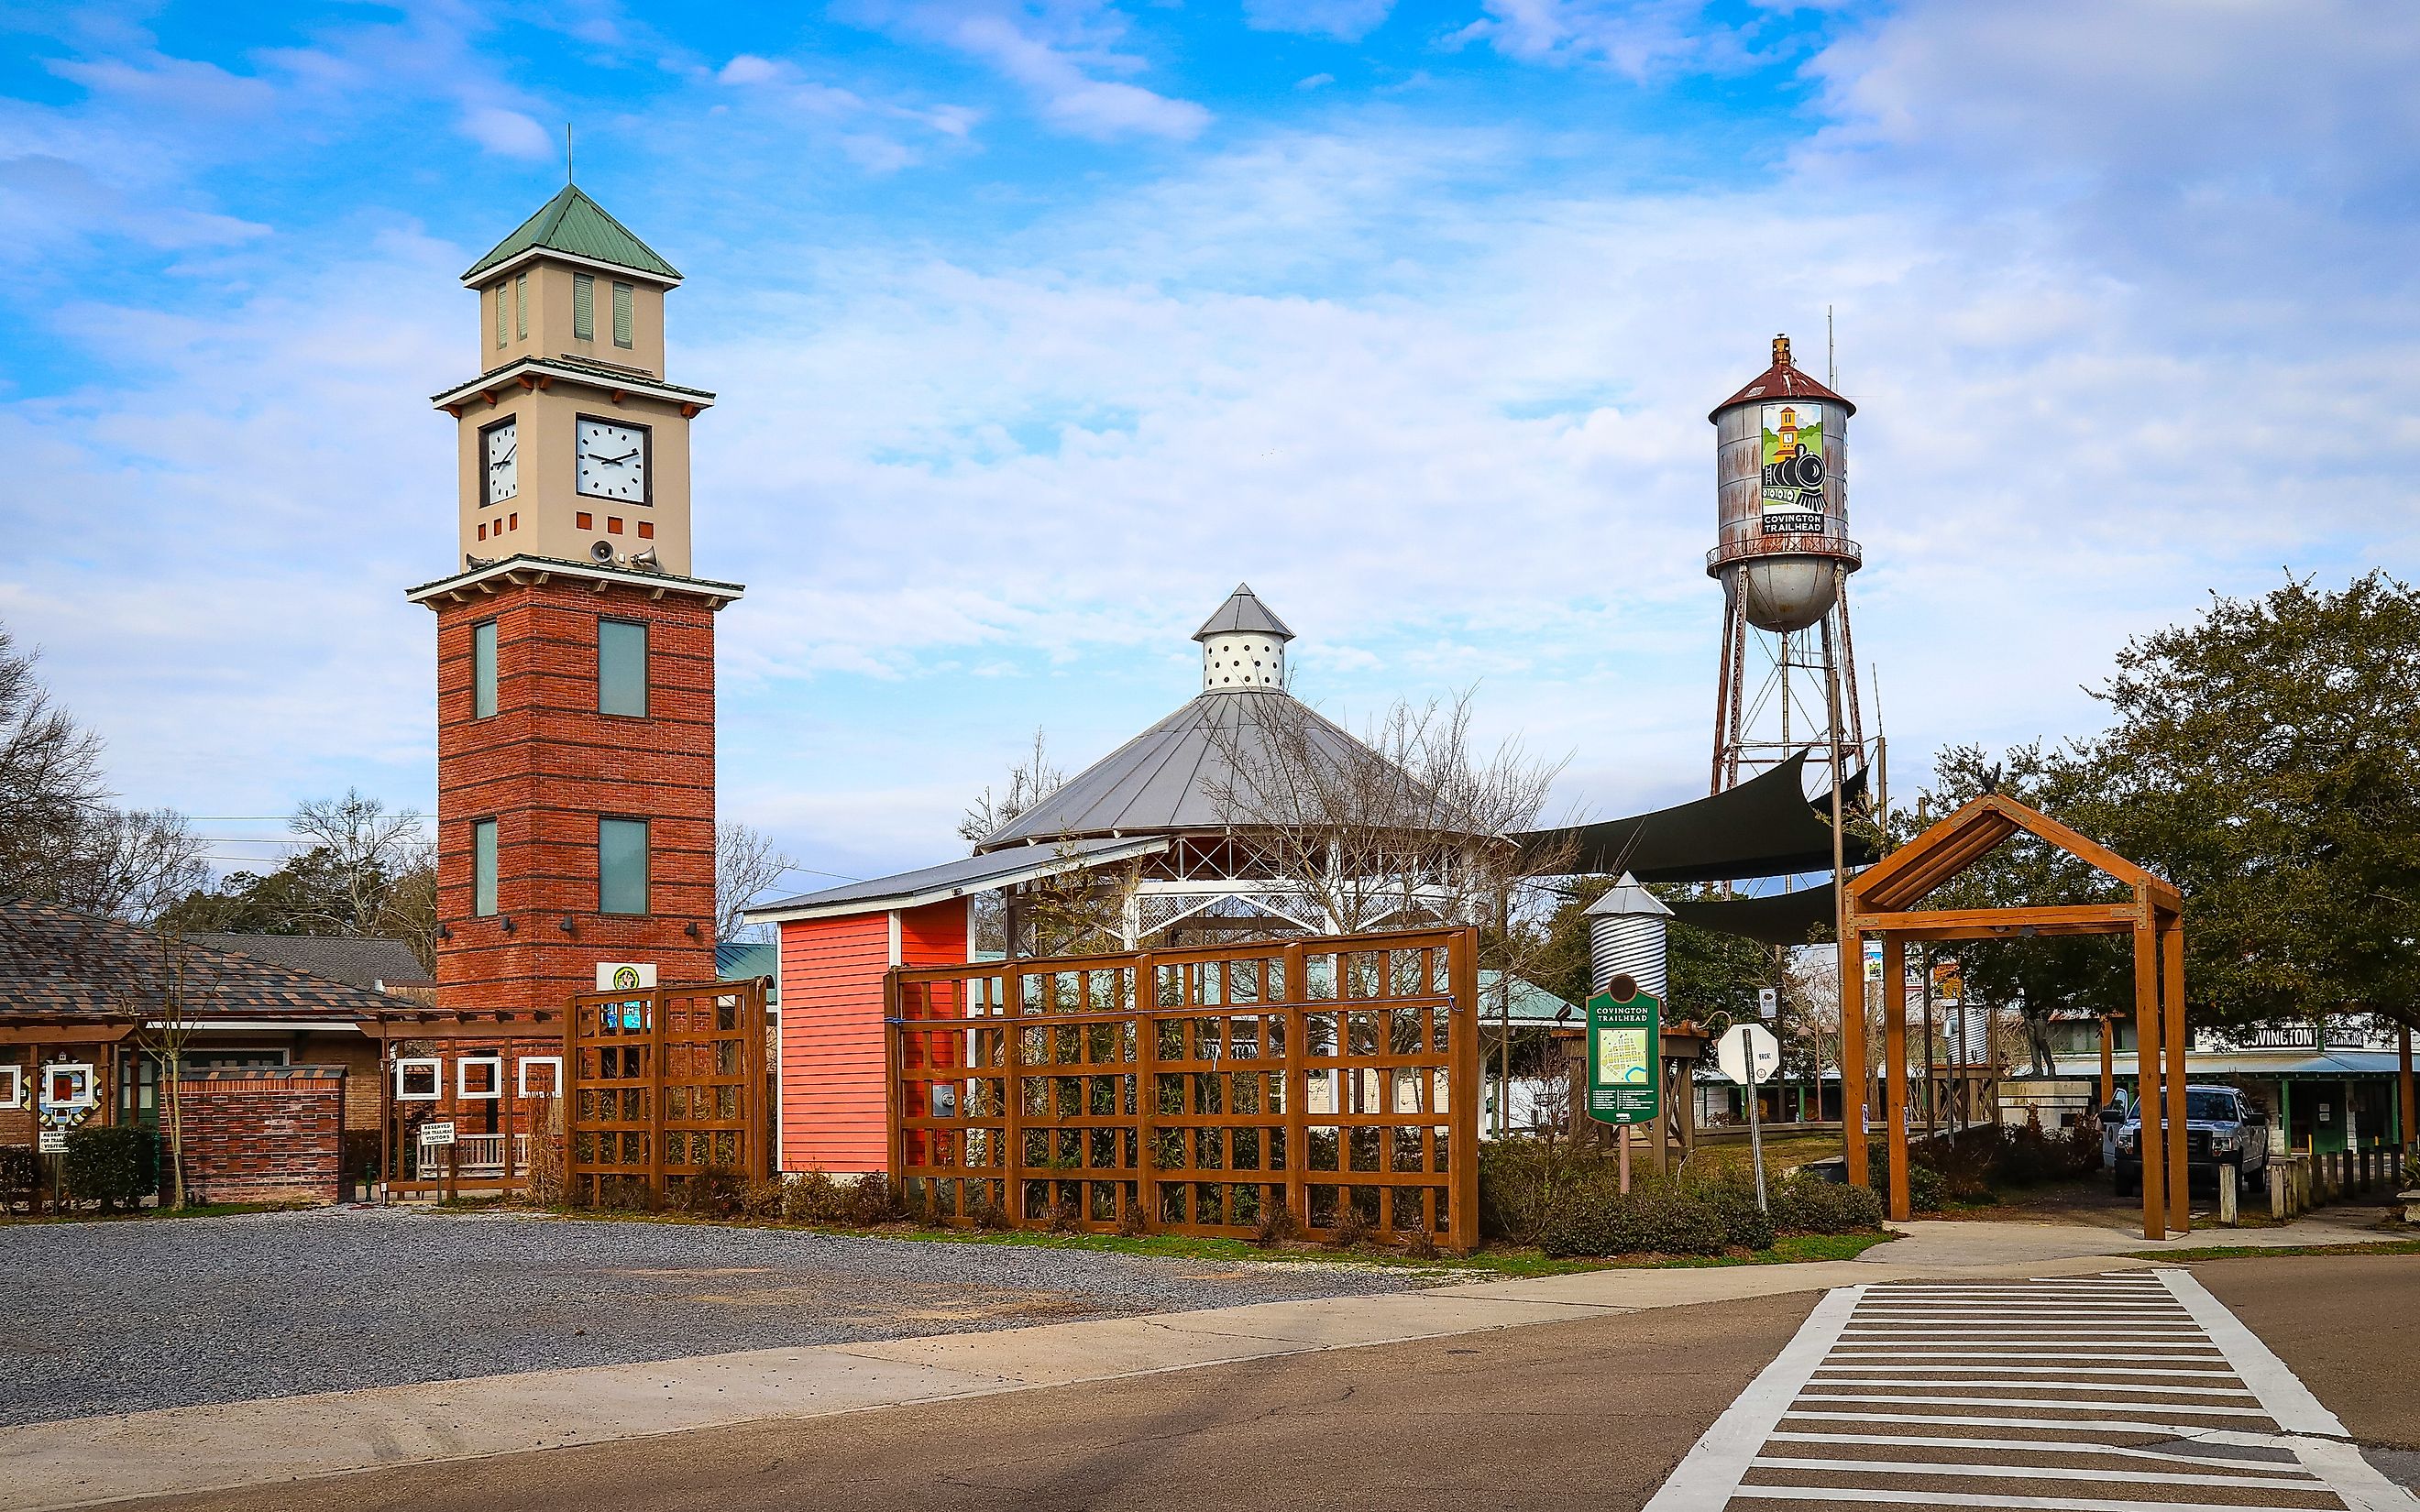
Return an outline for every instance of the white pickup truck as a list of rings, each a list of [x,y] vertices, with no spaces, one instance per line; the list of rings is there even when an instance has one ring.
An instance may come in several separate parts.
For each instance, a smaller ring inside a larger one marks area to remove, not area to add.
[[[2246,1182],[2265,1171],[2269,1156],[2268,1125],[2253,1113],[2241,1091],[2225,1086],[2188,1085],[2186,1091],[2186,1161],[2189,1180],[2214,1180],[2220,1166],[2233,1166]],[[2138,1105],[2115,1128],[2110,1153],[2118,1196],[2132,1196],[2139,1193],[2141,1178],[2140,1110]]]

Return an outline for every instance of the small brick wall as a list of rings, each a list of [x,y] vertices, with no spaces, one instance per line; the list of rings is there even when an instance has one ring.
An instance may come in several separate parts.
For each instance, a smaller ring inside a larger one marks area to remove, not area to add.
[[[181,1081],[178,1089],[183,1110],[185,1172],[189,1199],[199,1202],[339,1201],[346,1080],[343,1067],[297,1066],[209,1072]]]

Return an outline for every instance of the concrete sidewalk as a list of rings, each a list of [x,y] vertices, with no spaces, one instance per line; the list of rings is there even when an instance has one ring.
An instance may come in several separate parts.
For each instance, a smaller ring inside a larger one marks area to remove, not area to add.
[[[1788,1265],[1588,1273],[1552,1277],[1461,1283],[1420,1291],[1280,1303],[884,1342],[758,1350],[651,1364],[539,1372],[63,1421],[0,1430],[0,1509],[11,1512],[288,1481],[409,1463],[491,1457],[770,1419],[793,1419],[1083,1381],[1109,1381],[1272,1356],[1368,1346],[1887,1280],[2074,1274],[2152,1265],[2114,1256],[2145,1243],[2100,1229],[2057,1224],[1925,1223],[1904,1226],[1908,1236],[1853,1260]],[[2290,1244],[2392,1238],[2375,1231],[2308,1222],[2289,1229],[2195,1236],[2195,1242]]]

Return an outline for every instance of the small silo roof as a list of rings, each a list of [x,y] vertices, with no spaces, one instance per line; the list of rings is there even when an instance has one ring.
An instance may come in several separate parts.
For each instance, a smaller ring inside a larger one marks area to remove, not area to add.
[[[1198,641],[1217,635],[1243,633],[1269,634],[1286,641],[1294,639],[1294,633],[1261,602],[1247,584],[1239,583],[1238,587],[1191,638]]]

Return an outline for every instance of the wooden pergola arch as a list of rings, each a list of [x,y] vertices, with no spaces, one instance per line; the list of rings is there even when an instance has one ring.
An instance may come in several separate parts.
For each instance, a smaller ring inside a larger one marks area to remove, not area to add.
[[[1908,1092],[1904,941],[2132,933],[2142,1129],[2144,1234],[2162,1241],[2170,1234],[2168,1193],[2176,1193],[2177,1228],[2186,1228],[2185,1053],[2181,898],[2175,887],[2061,823],[2003,795],[1987,795],[1969,802],[1846,884],[1838,959],[1842,993],[1844,1138],[1849,1180],[1870,1187],[1865,1131],[1863,938],[1874,934],[1882,943],[1885,1141],[1888,1160],[1887,1211],[1894,1220],[1910,1217],[1907,1119]],[[2133,894],[2128,902],[1953,910],[1922,910],[1921,902],[2021,831],[2055,845],[2126,887]]]

